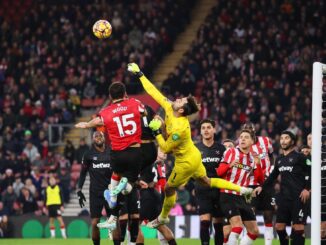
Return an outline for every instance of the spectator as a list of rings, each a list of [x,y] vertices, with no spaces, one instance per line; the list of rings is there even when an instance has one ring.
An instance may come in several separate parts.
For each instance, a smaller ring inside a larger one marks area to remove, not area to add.
[[[20,194],[21,189],[24,187],[24,184],[23,184],[20,176],[16,176],[15,178],[15,182],[13,184],[13,188],[16,195],[18,197]]]
[[[22,208],[22,212],[23,214],[34,213],[37,209],[37,204],[35,199],[31,193],[28,188],[23,187],[21,191],[21,194],[19,200],[20,203]]]
[[[66,203],[68,203],[70,199],[70,183],[71,179],[70,174],[67,168],[60,168],[60,170],[58,174],[58,178],[60,182],[59,184],[62,191],[63,198],[63,202]]]
[[[37,189],[36,188],[34,184],[33,183],[31,178],[29,178],[25,180],[25,188],[26,188],[30,191],[33,196],[37,195],[36,194]]]
[[[10,185],[9,185],[6,190],[2,195],[2,201],[5,208],[5,210],[7,210],[9,215],[13,215],[15,212],[15,210],[14,205],[17,200],[17,197],[12,186]]]
[[[89,147],[86,143],[85,138],[82,138],[80,141],[78,149],[76,151],[76,159],[78,164],[81,164],[82,160],[82,158],[84,154],[89,148]]]
[[[75,157],[75,149],[71,141],[69,140],[67,140],[64,150],[64,157],[68,159],[72,165],[73,161],[74,163]]]
[[[9,213],[6,210],[4,206],[3,202],[0,201],[0,238],[8,237],[9,228],[8,221],[9,220],[8,217]]]
[[[24,147],[23,153],[25,153],[28,158],[30,162],[33,162],[35,159],[36,161],[37,155],[40,155],[37,148],[33,144],[31,141],[28,141],[26,144],[25,149]]]

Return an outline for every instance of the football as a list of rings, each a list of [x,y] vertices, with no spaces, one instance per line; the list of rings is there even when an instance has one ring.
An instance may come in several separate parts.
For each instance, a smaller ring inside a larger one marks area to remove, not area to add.
[[[111,35],[112,31],[112,27],[110,23],[106,20],[98,20],[93,26],[93,32],[96,37],[100,39],[108,38]]]

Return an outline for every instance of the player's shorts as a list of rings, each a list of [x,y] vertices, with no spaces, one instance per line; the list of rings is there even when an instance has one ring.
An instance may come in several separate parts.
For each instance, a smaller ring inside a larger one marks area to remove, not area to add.
[[[275,209],[276,202],[275,195],[275,191],[273,186],[270,187],[265,189],[265,187],[262,191],[257,197],[253,197],[251,203],[252,207],[253,207],[258,211],[263,211],[267,210],[274,211]],[[256,187],[252,186],[253,189]]]
[[[49,217],[54,218],[55,218],[62,215],[62,213],[60,209],[61,205],[49,205],[47,206],[48,210],[48,213]]]
[[[157,148],[154,142],[150,142],[152,143],[143,143],[141,144],[142,156],[143,157],[142,160],[141,171],[147,167],[151,165],[156,161],[157,157]]]
[[[306,221],[308,213],[308,205],[301,202],[302,201],[298,198],[294,200],[284,199],[283,200],[282,196],[278,202],[278,208],[276,214],[276,223],[285,223],[302,224],[306,224]]]
[[[255,214],[253,210],[250,205],[250,204],[246,203],[246,202],[243,196],[225,193],[220,193],[220,205],[224,216],[228,219],[229,219],[235,216],[241,216],[242,221],[255,221],[256,219]]]
[[[220,197],[220,190],[211,188],[212,189],[196,188],[196,196],[198,207],[198,211],[200,215],[207,214],[211,214],[213,218],[214,217],[223,217],[223,215],[222,210],[221,210],[219,201]]]
[[[161,198],[161,194],[153,188],[149,188],[145,189],[141,189],[140,192],[140,219],[143,220],[149,220],[149,221],[153,220],[158,217],[161,211],[162,205]]]
[[[191,178],[195,179],[200,178],[206,176],[206,169],[202,163],[201,155],[199,151],[198,152],[191,153],[187,155],[187,158],[176,158],[175,165],[172,171],[168,180],[168,185],[171,187],[178,187],[186,184],[189,180]]]
[[[110,209],[107,202],[105,200],[103,194],[104,189],[103,191],[100,192],[94,191],[95,192],[91,191],[90,194],[90,214],[91,218],[98,218],[102,217],[102,213],[103,207],[105,208],[107,216],[109,217],[110,215]]]
[[[138,178],[139,172],[140,174],[140,169],[142,162],[142,151],[140,147],[129,147],[125,149],[120,151],[111,151],[111,162],[112,170],[116,173],[123,176],[124,177],[128,178],[128,181],[133,182],[135,182]]]
[[[139,191],[137,188],[133,188],[133,189],[129,195],[125,195],[124,198],[123,206],[121,208],[120,213],[119,215],[121,216],[125,214],[138,214],[139,212],[140,205],[139,196]]]

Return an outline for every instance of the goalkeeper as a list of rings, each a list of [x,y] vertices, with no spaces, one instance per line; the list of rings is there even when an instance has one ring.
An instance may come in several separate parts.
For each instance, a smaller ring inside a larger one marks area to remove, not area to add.
[[[128,71],[138,76],[144,88],[148,94],[162,106],[165,111],[165,122],[167,134],[167,141],[163,137],[161,131],[162,122],[157,119],[153,119],[148,126],[151,128],[162,151],[166,153],[172,153],[175,158],[175,164],[170,176],[165,187],[165,197],[161,213],[158,218],[148,223],[149,227],[155,228],[161,225],[169,222],[168,216],[176,201],[176,188],[186,184],[191,177],[202,185],[217,188],[221,188],[236,191],[246,196],[251,195],[252,189],[239,186],[222,179],[216,178],[207,178],[206,171],[201,159],[201,154],[194,144],[191,138],[191,130],[189,121],[187,117],[188,116],[199,111],[199,106],[196,102],[194,97],[190,96],[176,100],[172,102],[162,95],[159,91],[144,75],[140,70],[137,64],[132,63],[128,65]]]

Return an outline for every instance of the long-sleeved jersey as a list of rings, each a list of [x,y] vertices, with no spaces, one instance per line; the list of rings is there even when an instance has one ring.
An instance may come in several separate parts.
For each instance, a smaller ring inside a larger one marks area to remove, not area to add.
[[[274,169],[270,175],[265,181],[263,188],[269,185],[271,185],[278,176],[281,175],[281,181],[280,194],[285,198],[292,200],[299,197],[303,189],[310,190],[310,179],[311,163],[309,159],[307,159],[305,155],[294,150],[287,154],[286,156],[282,154],[276,158],[275,163]]]
[[[110,163],[110,150],[107,146],[104,152],[99,151],[92,145],[91,149],[86,152],[83,156],[82,163],[82,167],[78,184],[78,189],[82,189],[86,176],[87,172],[89,172],[90,178],[90,191],[98,193],[98,192],[102,192],[107,189],[110,182],[111,177],[112,173],[112,169]]]
[[[163,152],[168,153],[173,153],[176,159],[176,164],[179,162],[191,162],[194,154],[200,156],[200,152],[195,146],[192,140],[191,135],[191,130],[189,121],[187,117],[175,117],[173,113],[172,103],[156,89],[156,88],[145,76],[141,76],[140,80],[146,92],[152,96],[154,100],[162,106],[165,111],[165,120],[167,135],[168,137],[166,141],[161,134],[156,137],[156,138],[160,147]]]

